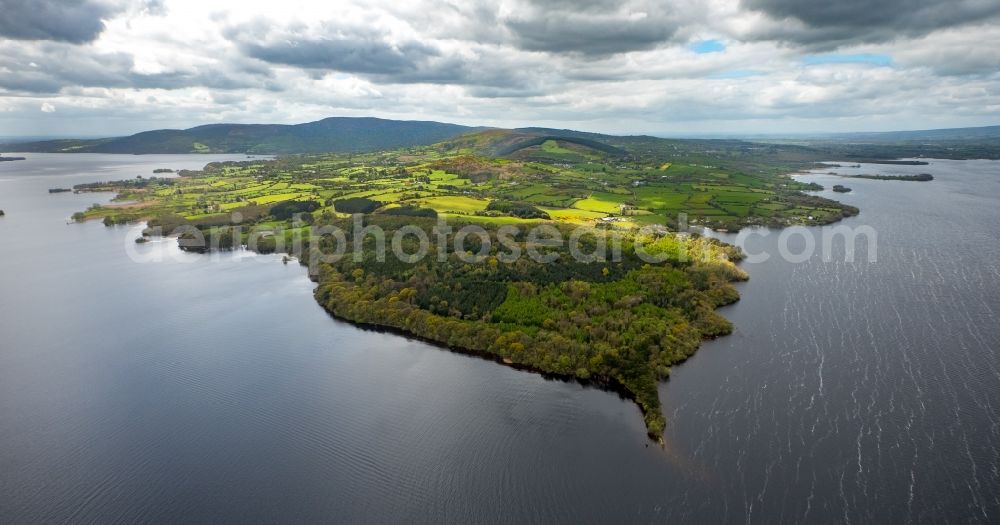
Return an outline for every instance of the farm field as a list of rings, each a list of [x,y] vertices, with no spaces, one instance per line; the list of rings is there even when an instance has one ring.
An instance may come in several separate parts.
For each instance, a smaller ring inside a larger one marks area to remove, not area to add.
[[[119,201],[129,201],[131,205],[95,207],[78,214],[80,220],[101,217],[112,224],[169,215],[202,224],[227,221],[226,215],[239,210],[246,217],[266,216],[270,207],[289,202],[305,203],[313,217],[342,215],[338,201],[362,206],[366,213],[390,213],[395,208],[429,210],[421,213],[496,223],[528,223],[540,220],[592,225],[615,223],[616,227],[675,226],[683,214],[690,223],[732,231],[748,225],[820,224],[836,220],[853,211],[837,203],[802,192],[810,187],[781,176],[754,174],[664,152],[617,156],[574,142],[548,139],[501,156],[485,153],[513,139],[497,130],[470,134],[464,141],[405,150],[362,154],[326,154],[213,164],[200,171],[179,173],[180,177],[90,185],[82,191],[119,191]]]

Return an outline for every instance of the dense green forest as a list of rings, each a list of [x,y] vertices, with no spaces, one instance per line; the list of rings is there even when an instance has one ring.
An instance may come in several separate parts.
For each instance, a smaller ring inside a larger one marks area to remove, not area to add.
[[[321,265],[316,298],[333,315],[358,323],[401,330],[458,349],[476,352],[545,373],[578,378],[619,388],[641,406],[650,436],[660,438],[664,427],[656,383],[669,375],[670,367],[693,354],[703,338],[729,334],[732,325],[714,311],[716,307],[736,301],[739,296],[729,282],[747,278],[732,262],[741,258],[738,250],[706,238],[625,236],[621,261],[595,259],[589,262],[575,261],[565,247],[546,248],[546,255],[559,257],[556,262],[542,263],[523,256],[512,262],[503,262],[512,252],[500,244],[496,226],[487,226],[491,241],[487,250],[477,237],[467,247],[476,257],[454,251],[454,237],[447,237],[447,257],[427,257],[412,263],[390,257],[379,263],[373,237],[365,238],[359,258],[354,257],[354,223],[340,218],[333,223],[347,233],[348,250],[339,261]],[[433,239],[433,221],[401,221],[396,218],[373,216],[369,219],[392,237],[400,227],[417,224]],[[636,255],[635,242],[644,242],[645,252],[667,259],[659,264],[647,264]],[[420,249],[415,236],[407,235],[402,251],[414,254]],[[596,249],[601,232],[595,231],[586,253]],[[514,237],[516,249],[527,250],[526,239]],[[305,248],[299,255],[305,261],[310,257]],[[322,253],[332,253],[333,246],[326,246]]]

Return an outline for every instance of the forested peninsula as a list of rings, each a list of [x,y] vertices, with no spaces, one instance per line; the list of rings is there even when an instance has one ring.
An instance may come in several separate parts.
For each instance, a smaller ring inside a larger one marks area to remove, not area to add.
[[[746,274],[733,264],[740,259],[739,250],[710,239],[666,235],[653,238],[629,235],[624,240],[622,261],[578,262],[563,248],[548,248],[545,253],[559,262],[539,263],[525,256],[512,263],[502,262],[511,251],[494,247],[471,262],[463,261],[463,254],[450,250],[446,257],[412,263],[375,261],[372,243],[365,243],[360,263],[350,253],[335,264],[322,264],[315,298],[334,316],[365,325],[393,328],[456,349],[489,355],[506,363],[546,373],[612,386],[635,400],[643,412],[649,435],[660,439],[664,426],[656,384],[670,374],[670,367],[694,354],[702,339],[731,333],[731,325],[714,310],[740,298],[729,282],[746,279]],[[421,228],[431,236],[432,221],[381,217],[374,220],[391,237],[398,229],[422,222]],[[663,262],[649,265],[637,256],[635,242],[643,243],[644,252],[662,257]],[[487,227],[493,247],[500,246],[497,227]],[[338,225],[350,232],[347,242],[353,246],[354,233],[347,221]],[[527,239],[512,239],[517,250],[527,250]],[[411,253],[418,249],[414,241],[403,248]],[[586,251],[597,250],[597,235]],[[481,245],[471,249],[479,254]],[[452,238],[443,244],[453,246]]]
[[[591,138],[488,129],[434,145],[361,154],[324,154],[209,164],[201,171],[179,171],[175,177],[148,177],[77,185],[75,192],[117,191],[113,204],[95,205],[74,215],[74,220],[102,219],[107,226],[148,220],[145,235],[175,234],[182,249],[199,252],[248,248],[263,253],[286,252],[307,266],[317,284],[315,299],[335,317],[365,326],[396,331],[512,366],[614,389],[634,400],[641,409],[649,436],[660,440],[665,426],[657,385],[675,365],[693,354],[704,339],[730,334],[731,324],[714,310],[740,298],[732,283],[748,277],[736,264],[743,256],[737,248],[688,232],[689,225],[732,230],[751,225],[825,224],[858,213],[856,208],[803,192],[814,187],[781,175],[810,163],[790,165],[780,159],[764,162],[742,143],[715,145],[709,158],[701,142],[627,140],[601,145]],[[432,253],[420,258],[381,256],[390,247],[411,255],[421,252],[420,237],[431,239]],[[383,232],[383,244],[367,233],[371,227]],[[459,235],[465,226],[478,226],[480,233]],[[532,235],[541,228],[548,233],[540,240]]]

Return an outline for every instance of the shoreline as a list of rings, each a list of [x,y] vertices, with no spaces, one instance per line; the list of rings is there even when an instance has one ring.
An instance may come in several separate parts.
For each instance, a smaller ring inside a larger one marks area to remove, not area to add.
[[[335,321],[344,323],[365,331],[392,335],[412,341],[417,341],[438,349],[465,356],[493,362],[499,365],[519,371],[541,376],[545,381],[558,381],[564,383],[575,383],[584,388],[593,388],[605,392],[617,394],[619,398],[632,402],[644,417],[646,412],[633,393],[613,377],[597,376],[586,379],[573,375],[547,371],[529,364],[519,363],[490,352],[453,345],[431,338],[421,336],[403,328],[387,325],[358,321],[334,313],[320,303],[317,298],[316,303]],[[663,447],[664,441],[662,435],[656,436],[647,431],[647,437],[658,442]],[[715,338],[704,338],[703,342]]]
[[[461,320],[462,324],[448,329],[454,332],[440,332],[440,322],[449,323],[455,321],[453,317],[410,305],[402,310],[386,309],[384,305],[363,301],[351,303],[345,295],[332,294],[321,298],[318,294],[334,290],[328,285],[340,279],[327,280],[321,276],[309,276],[317,285],[313,292],[315,301],[334,319],[351,324],[362,329],[401,336],[453,352],[488,360],[519,370],[538,374],[548,380],[575,381],[580,385],[617,393],[620,398],[632,401],[640,410],[649,438],[662,444],[665,418],[659,394],[659,383],[669,379],[671,367],[687,361],[708,341],[732,333],[731,323],[719,314],[715,314],[726,327],[712,326],[710,321],[704,326],[683,325],[689,334],[664,344],[662,351],[653,344],[655,354],[641,366],[629,360],[649,350],[644,346],[634,348],[627,343],[616,349],[630,356],[619,364],[602,364],[588,365],[585,360],[561,366],[546,354],[548,337],[560,337],[559,332],[548,330],[522,332],[488,320],[476,319]],[[837,201],[822,200],[805,192],[799,192],[796,197],[803,206],[821,208],[824,202],[840,213],[817,214],[816,219],[803,217],[798,221],[772,220],[762,217],[750,224],[742,224],[735,231],[748,227],[768,227],[782,229],[799,224],[817,226],[836,222],[855,215],[861,211]],[[571,341],[577,355],[594,355],[607,350],[585,338]],[[106,209],[134,208],[140,211],[129,222],[148,217],[141,204],[111,202]],[[493,342],[514,334],[523,339],[525,354],[513,353],[506,345],[514,346],[511,342]],[[739,294],[734,292],[735,298],[719,300],[720,295],[704,306],[714,311],[739,300]],[[462,340],[451,335],[458,332],[472,335],[472,339]],[[743,278],[723,277],[730,284],[746,279],[745,273]],[[302,266],[304,257],[286,250],[286,254],[298,258]],[[619,355],[615,352],[611,362],[616,363]],[[675,319],[665,313],[660,319]],[[238,249],[245,246],[240,243],[231,247]],[[101,194],[112,188],[99,188]],[[730,261],[738,264],[739,257]],[[215,250],[199,251],[206,254]]]
[[[643,420],[647,438],[663,446],[664,442],[663,433],[650,430],[647,417],[651,414],[656,417],[665,418],[658,392],[655,398],[656,407],[647,407],[640,400],[638,392],[631,389],[614,377],[604,374],[597,374],[584,378],[572,373],[563,373],[546,369],[532,364],[513,360],[498,353],[449,343],[445,341],[422,335],[410,329],[391,324],[358,320],[334,311],[319,298],[323,283],[322,277],[306,274],[313,284],[313,300],[331,319],[348,324],[362,330],[397,336],[413,341],[418,341],[438,349],[466,356],[490,361],[519,371],[536,374],[548,381],[573,382],[584,388],[594,388],[605,392],[617,394],[620,399],[632,402],[639,410]],[[695,347],[682,358],[670,364],[670,368],[682,364],[695,355],[705,342],[731,335],[731,327],[727,332],[716,334],[701,334]],[[258,256],[283,254],[287,257],[294,257],[302,268],[306,266],[304,259],[288,252],[261,252],[249,249],[245,244],[237,248]],[[741,298],[738,293],[734,299],[714,307],[713,311],[739,302]],[[657,391],[660,384],[669,380],[669,375],[653,378]],[[191,252],[203,255],[231,250],[208,250]],[[745,282],[748,277],[732,280],[728,283]],[[159,235],[160,239],[177,239],[177,237]],[[739,264],[739,259],[732,264]]]
[[[317,304],[333,319],[367,331],[398,336],[409,340],[422,342],[436,348],[458,354],[490,361],[512,369],[537,375],[548,381],[559,381],[565,383],[576,383],[583,388],[594,388],[605,392],[617,394],[620,398],[631,402],[639,409],[644,421],[648,411],[640,402],[636,394],[615,378],[604,375],[595,376],[585,379],[573,374],[565,374],[549,371],[533,365],[514,361],[492,352],[455,345],[429,337],[422,336],[407,329],[392,325],[354,320],[331,310],[316,297],[319,290],[319,280],[310,278],[317,285],[312,294]],[[724,334],[720,336],[703,335],[694,351],[683,359],[671,364],[671,367],[683,364],[696,354],[704,342],[713,340],[732,334]],[[665,443],[662,433],[655,434],[647,429],[646,436],[663,447]],[[661,383],[669,381],[669,377],[656,379],[657,386]],[[714,310],[737,303],[740,299],[715,308]]]

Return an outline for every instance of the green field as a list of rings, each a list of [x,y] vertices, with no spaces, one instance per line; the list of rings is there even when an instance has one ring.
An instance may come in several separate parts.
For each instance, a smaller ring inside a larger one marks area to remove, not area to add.
[[[415,200],[411,203],[430,208],[442,213],[457,213],[472,214],[484,210],[489,203],[487,199],[479,199],[461,196],[448,196],[444,197],[434,197]]]
[[[573,208],[555,208],[542,206],[541,209],[550,215],[553,220],[572,222],[590,222],[608,216],[605,213],[590,211]]]
[[[819,224],[839,219],[851,209],[797,191],[806,186],[784,177],[751,173],[702,154],[648,149],[625,161],[576,143],[550,139],[502,158],[481,153],[510,138],[506,131],[499,130],[471,134],[467,141],[454,144],[364,154],[314,155],[274,160],[225,163],[168,182],[152,181],[141,187],[109,188],[138,203],[126,208],[96,208],[81,213],[82,218],[111,216],[114,223],[168,213],[178,214],[195,220],[212,221],[220,214],[252,206],[270,207],[289,200],[316,202],[315,216],[334,212],[333,201],[366,197],[382,205],[405,205],[432,209],[444,215],[470,217],[494,223],[527,221],[516,216],[501,217],[486,208],[491,201],[515,202],[522,207],[534,207],[558,222],[600,224],[605,217],[623,215],[616,225],[674,224],[682,213],[692,222],[716,228],[736,229],[749,224]]]
[[[603,213],[619,213],[621,209],[621,205],[629,200],[627,195],[620,195],[603,192],[595,192],[585,199],[580,200],[574,203],[573,207],[580,210]]]

